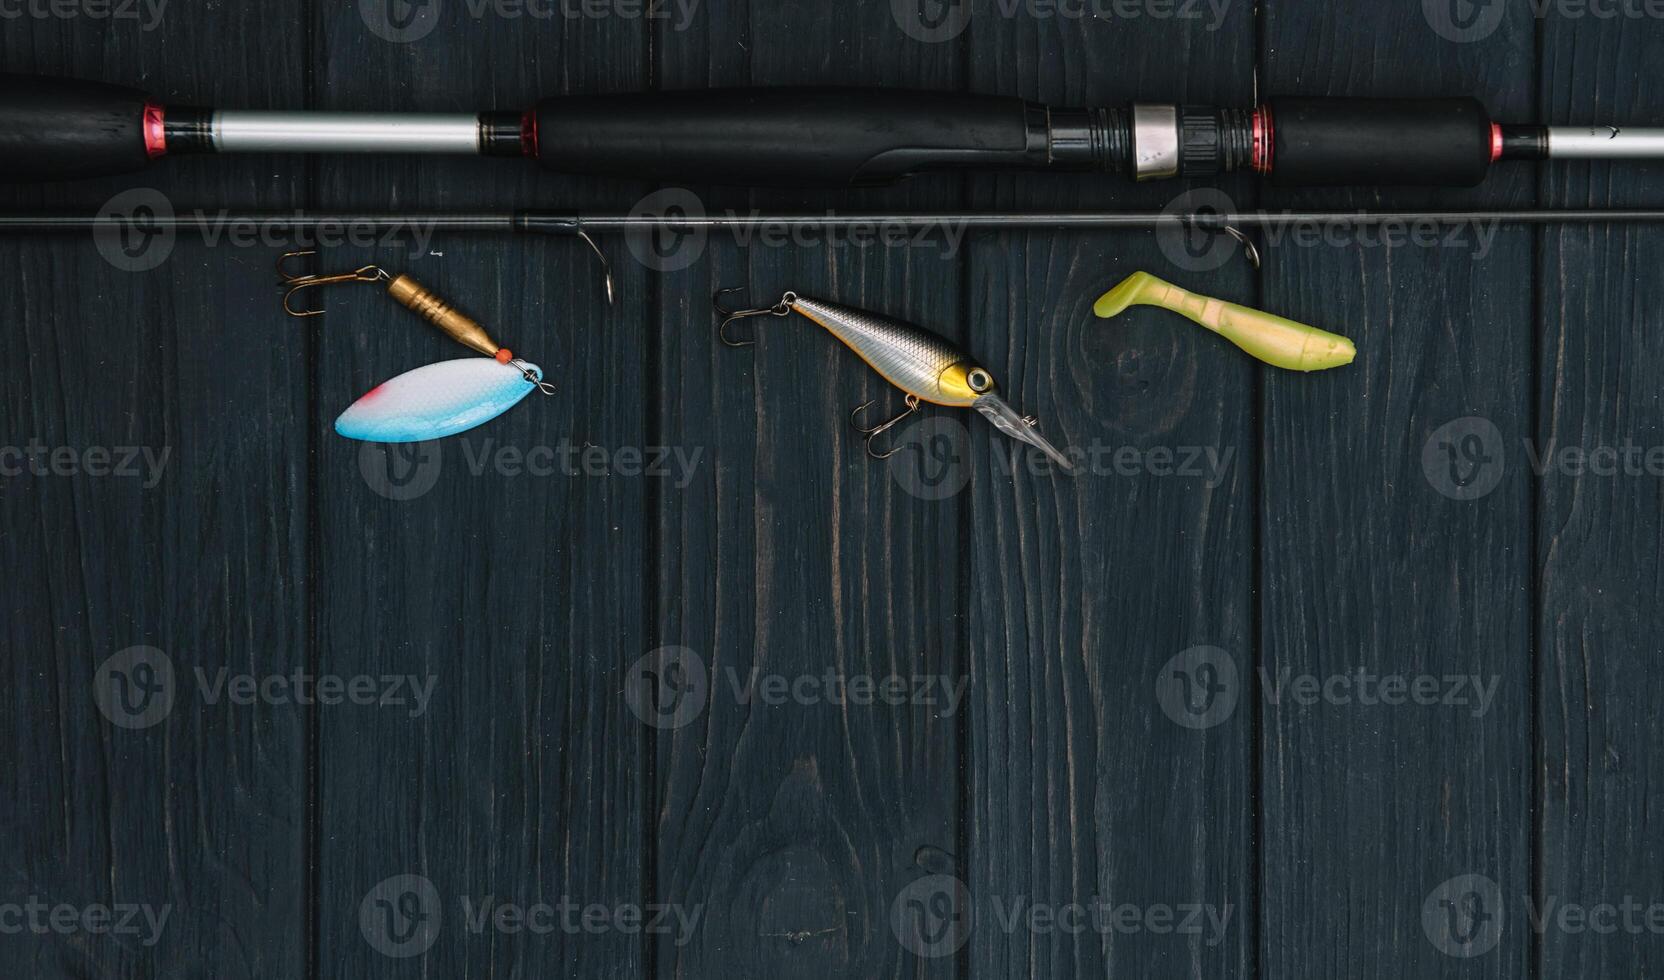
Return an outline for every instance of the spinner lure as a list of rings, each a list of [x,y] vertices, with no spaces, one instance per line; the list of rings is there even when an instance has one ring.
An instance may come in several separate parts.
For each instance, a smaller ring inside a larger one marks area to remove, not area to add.
[[[388,294],[455,340],[485,356],[437,362],[405,372],[373,388],[345,410],[335,422],[335,430],[344,437],[371,442],[398,443],[431,440],[466,431],[491,420],[509,410],[533,390],[552,395],[555,387],[544,381],[541,369],[500,346],[480,324],[463,314],[408,275],[394,275],[373,264],[345,273],[325,275],[286,275],[278,265],[287,291],[283,305],[289,315],[303,318],[322,314],[319,310],[293,308],[292,299],[302,289],[336,283],[385,283]],[[286,253],[284,261],[312,253]]]

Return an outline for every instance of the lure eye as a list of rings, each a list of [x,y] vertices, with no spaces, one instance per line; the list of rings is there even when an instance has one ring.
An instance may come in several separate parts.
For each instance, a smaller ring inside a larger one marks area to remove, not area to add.
[[[978,393],[987,392],[993,385],[992,379],[987,372],[979,368],[974,368],[967,375],[967,383],[972,390]]]

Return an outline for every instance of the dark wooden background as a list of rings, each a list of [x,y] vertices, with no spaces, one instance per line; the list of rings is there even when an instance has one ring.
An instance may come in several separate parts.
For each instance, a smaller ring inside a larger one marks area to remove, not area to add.
[[[331,314],[302,324],[279,313],[270,246],[211,245],[186,234],[153,272],[118,270],[84,237],[0,241],[0,445],[167,447],[161,483],[85,475],[0,478],[4,578],[0,902],[171,904],[160,943],[111,936],[0,934],[0,974],[10,977],[771,976],[1480,977],[1657,976],[1660,936],[1530,930],[1521,900],[1664,902],[1661,629],[1664,482],[1528,470],[1520,444],[1663,446],[1664,290],[1656,228],[1501,229],[1491,249],[1270,246],[1262,274],[1237,259],[1208,275],[1176,268],[1150,234],[972,235],[963,248],[743,247],[718,237],[693,266],[659,275],[611,242],[622,298],[606,307],[589,256],[572,242],[458,237],[327,251],[320,268],[377,262],[423,279],[491,323],[560,385],[471,437],[508,446],[676,447],[704,454],[693,478],[473,476],[451,442],[432,491],[402,502],[382,496],[330,420],[371,383],[457,350],[364,286],[319,295]],[[1373,95],[1476,94],[1510,120],[1664,122],[1664,23],[1507,5],[1500,28],[1473,44],[1441,39],[1419,2],[1235,2],[1200,17],[1045,17],[977,0],[969,29],[944,44],[909,37],[888,1],[702,3],[687,27],[623,15],[519,19],[429,0],[437,28],[411,44],[384,41],[352,2],[171,3],[157,26],[79,16],[0,20],[2,68],[136,83],[170,103],[450,111],[522,106],[547,93],[836,82],[989,91],[1077,105],[1148,99],[1245,104],[1261,92]],[[733,352],[716,343],[707,300],[725,285],[822,295],[930,324],[969,345],[1058,443],[1214,447],[1237,456],[1221,485],[1147,475],[1064,478],[999,469],[989,426],[969,419],[969,487],[944,501],[917,500],[844,427],[854,403],[895,400],[866,368],[812,329],[765,323],[759,347]],[[178,160],[139,179],[0,191],[6,207],[97,207],[131,185],[157,188],[176,207],[628,207],[655,188],[474,160]],[[1265,371],[1213,337],[1149,310],[1106,325],[1089,314],[1098,293],[1137,268],[1340,330],[1359,344],[1355,366],[1315,377]],[[1180,190],[1099,178],[938,177],[859,195],[694,189],[708,207],[1162,207]],[[1659,205],[1659,165],[1509,167],[1478,191],[1288,193],[1223,182],[1242,206]],[[522,902],[675,903],[702,913],[691,943],[631,934],[473,934],[458,925],[458,896]],[[425,717],[386,707],[204,704],[191,673],[432,674],[436,693]],[[722,671],[947,676],[969,682],[964,709],[737,704]],[[1259,671],[1330,674],[1497,675],[1488,711],[1272,703]],[[1225,936],[1054,934],[991,927],[988,902],[1230,905]],[[1493,420],[1510,450],[1501,486],[1479,501],[1448,500],[1422,474],[1422,447],[1443,424],[1470,415]],[[94,703],[94,674],[119,649],[161,648],[179,671],[179,702],[161,725],[132,731],[108,724]],[[707,710],[676,730],[645,726],[626,703],[632,663],[667,644],[693,649],[716,680]],[[889,928],[895,896],[926,874],[957,876],[983,917],[956,955],[916,957]],[[1470,872],[1495,880],[1507,903],[1500,943],[1470,960],[1445,955],[1423,933],[1423,903],[1441,882]],[[1164,663],[1196,644],[1223,648],[1239,668],[1238,710],[1205,731],[1174,725],[1154,696]],[[365,940],[358,909],[379,881],[424,875],[444,901],[441,933],[424,956],[391,960]]]

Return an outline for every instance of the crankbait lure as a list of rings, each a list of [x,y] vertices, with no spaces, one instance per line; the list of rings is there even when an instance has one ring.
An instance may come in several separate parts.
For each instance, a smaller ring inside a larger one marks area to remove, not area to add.
[[[305,288],[343,282],[386,283],[388,294],[454,339],[486,356],[433,363],[401,374],[369,391],[338,417],[334,428],[343,437],[371,442],[416,442],[445,437],[477,427],[509,410],[533,390],[553,395],[555,388],[544,380],[540,367],[515,357],[509,349],[500,346],[481,325],[464,315],[408,275],[396,276],[374,265],[335,275],[284,275],[283,263],[311,252],[297,252],[285,254],[278,264],[285,288],[284,310],[293,317],[321,316],[321,310],[296,310],[290,303],[296,293]]]
[[[1072,469],[1069,459],[1037,432],[1035,418],[1022,416],[999,396],[993,375],[939,334],[881,315],[788,292],[773,307],[738,311],[724,310],[720,299],[733,289],[718,292],[715,307],[724,318],[719,328],[719,338],[727,347],[748,347],[755,341],[731,339],[726,328],[736,320],[758,316],[786,317],[795,312],[823,328],[856,353],[892,385],[904,391],[906,409],[890,420],[865,429],[856,420],[873,402],[862,404],[851,415],[851,424],[866,438],[868,456],[885,460],[900,451],[899,446],[881,454],[873,449],[874,440],[919,410],[922,402],[952,407],[973,407],[1006,435],[1039,449],[1066,470]]]
[[[1309,372],[1340,367],[1351,363],[1357,354],[1353,342],[1345,337],[1266,312],[1192,293],[1147,273],[1136,272],[1099,299],[1093,309],[1098,318],[1112,318],[1133,305],[1155,306],[1175,312],[1221,335],[1263,363],[1290,370]]]

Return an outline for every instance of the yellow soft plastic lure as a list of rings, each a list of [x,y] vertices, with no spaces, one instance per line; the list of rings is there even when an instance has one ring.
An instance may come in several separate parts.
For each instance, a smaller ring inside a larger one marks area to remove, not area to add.
[[[1350,364],[1357,354],[1353,342],[1345,337],[1266,312],[1193,293],[1144,272],[1136,272],[1096,301],[1094,311],[1099,318],[1114,317],[1133,305],[1152,305],[1175,312],[1217,333],[1262,362],[1284,369],[1307,372],[1330,369]]]
[[[919,410],[920,402],[975,409],[1006,435],[1040,450],[1066,470],[1072,468],[1068,458],[1035,430],[1036,421],[1019,413],[1000,397],[992,374],[942,336],[912,324],[867,311],[787,292],[774,307],[733,312],[719,309],[725,316],[718,333],[727,346],[749,346],[753,341],[734,341],[725,330],[736,319],[767,315],[783,317],[796,313],[825,329],[863,359],[888,382],[906,394],[906,411],[875,427],[856,429],[868,437],[868,454],[881,460],[895,454],[897,448],[881,454],[872,449],[872,440]],[[857,407],[851,421],[869,405]]]

